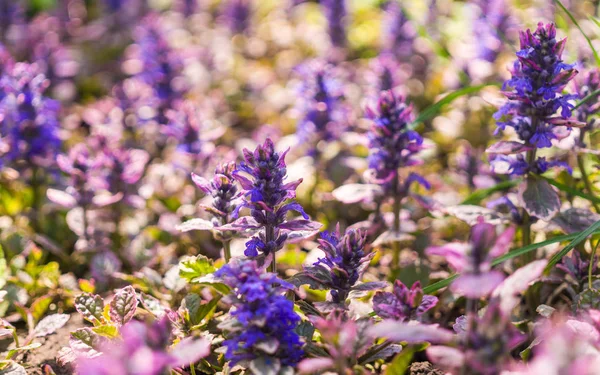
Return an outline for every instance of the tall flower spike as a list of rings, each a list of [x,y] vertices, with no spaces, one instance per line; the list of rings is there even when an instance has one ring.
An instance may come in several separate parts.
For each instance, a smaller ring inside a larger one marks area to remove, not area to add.
[[[301,66],[299,72],[303,79],[303,83],[300,88],[298,105],[297,109],[301,116],[297,126],[297,133],[300,143],[306,143],[310,145],[309,152],[313,154],[315,145],[320,141],[330,142],[338,139],[347,128],[349,110],[343,103],[343,97],[342,84],[336,76],[336,72],[332,66],[323,62],[315,60]]]
[[[375,108],[367,108],[367,117],[372,120],[371,130],[368,135],[370,151],[368,161],[369,167],[373,172],[374,182],[383,185],[386,190],[392,189],[393,180],[398,178],[398,168],[420,164],[420,161],[414,156],[423,149],[423,138],[408,126],[413,119],[412,107],[405,104],[401,97],[396,96],[392,91],[383,91],[380,96]],[[406,182],[403,189],[407,191],[410,183],[419,182],[428,188],[429,184],[419,175],[413,175]]]
[[[478,57],[483,60],[491,63],[495,62],[503,47],[503,41],[507,36],[511,23],[511,18],[509,14],[509,8],[504,0],[482,0],[477,2],[479,9],[479,13],[477,18],[474,23],[473,32],[477,42],[477,47]]]
[[[265,373],[256,369],[268,366],[276,373],[286,367],[295,365],[303,357],[302,344],[298,335],[294,330],[301,319],[294,311],[294,304],[283,295],[286,291],[294,289],[292,285],[278,278],[273,273],[266,273],[258,267],[255,261],[243,260],[238,262],[234,262],[219,269],[215,275],[232,288],[232,292],[228,298],[235,308],[230,310],[231,320],[223,322],[223,326],[227,333],[227,340],[223,343],[227,349],[225,356],[231,362],[231,366],[241,362],[247,365],[256,373]]]
[[[492,260],[508,251],[512,243],[515,233],[515,227],[510,227],[497,237],[495,226],[484,222],[481,216],[476,224],[472,227],[469,243],[452,243],[439,247],[431,247],[426,250],[426,255],[435,255],[444,257],[452,269],[461,274],[451,285],[450,289],[469,298],[479,298],[489,295],[504,279],[504,274],[499,271],[491,270],[491,264]]]
[[[0,124],[0,136],[9,145],[9,150],[3,157],[3,162],[17,168],[18,164],[25,163],[25,166],[33,166],[48,167],[54,161],[62,143],[58,135],[59,122],[58,117],[59,103],[46,97],[44,93],[49,84],[44,75],[39,73],[38,67],[34,64],[17,63],[7,67],[0,79]]]
[[[233,216],[237,217],[239,210],[243,207],[250,208],[254,224],[248,224],[246,218],[241,218],[242,223],[240,229],[260,229],[260,233],[246,243],[245,256],[257,256],[259,250],[266,255],[273,253],[282,248],[286,240],[291,236],[299,237],[304,233],[318,230],[321,225],[310,221],[300,204],[294,201],[286,203],[287,200],[295,198],[297,186],[301,183],[302,179],[290,182],[284,182],[287,171],[285,161],[286,151],[281,154],[275,151],[273,142],[269,139],[257,147],[254,152],[244,149],[244,157],[245,161],[241,162],[237,170],[233,172],[233,176],[240,184],[244,191],[244,202],[234,210]],[[298,211],[305,219],[286,221],[288,211]]]
[[[543,25],[539,22],[537,30],[533,33],[529,30],[520,33],[521,50],[516,53],[517,57],[512,72],[512,78],[504,83],[503,88],[509,101],[493,116],[497,121],[498,131],[511,127],[515,130],[521,142],[500,142],[490,147],[487,151],[494,155],[491,161],[495,170],[514,175],[522,175],[531,172],[535,174],[542,173],[549,167],[563,165],[529,157],[531,161],[522,157],[523,151],[534,157],[536,148],[547,148],[552,146],[552,141],[561,137],[558,127],[584,126],[585,124],[571,118],[573,105],[568,101],[578,97],[574,95],[563,95],[562,91],[568,83],[577,73],[573,65],[563,63],[562,55],[567,39],[556,41],[556,29],[554,24]],[[555,115],[560,109],[560,116]]]
[[[416,36],[416,31],[410,20],[407,17],[400,1],[394,0],[388,0],[385,6],[385,11],[382,34],[383,36],[382,44],[386,51],[395,56],[399,61],[406,62],[413,54],[413,46]]]
[[[334,47],[343,48],[346,44],[346,26],[348,14],[347,13],[347,9],[346,0],[324,0],[321,2],[324,9],[324,13],[328,22],[328,31],[331,42]]]

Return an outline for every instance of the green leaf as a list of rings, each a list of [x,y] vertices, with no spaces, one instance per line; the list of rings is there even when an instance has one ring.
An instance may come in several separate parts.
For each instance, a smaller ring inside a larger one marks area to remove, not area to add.
[[[231,291],[230,287],[223,283],[212,274],[209,274],[202,277],[197,278],[191,281],[192,283],[200,285],[209,286],[213,288],[218,292],[223,295],[228,295]]]
[[[35,322],[38,322],[44,315],[52,302],[53,298],[48,295],[37,298],[31,305],[30,310]]]
[[[466,87],[452,92],[445,96],[437,102],[428,107],[423,110],[411,125],[410,127],[413,128],[418,124],[423,122],[433,117],[440,112],[443,107],[458,98],[469,94],[476,93],[482,90],[483,88],[493,86],[498,86],[498,84],[481,84],[483,85],[472,86]]]
[[[100,296],[87,293],[84,293],[75,298],[75,307],[79,313],[83,315],[84,318],[94,324],[104,322],[103,312],[104,308],[104,301]]]
[[[460,275],[456,274],[455,274],[447,278],[434,283],[423,288],[423,293],[426,294],[430,294],[438,290],[448,286]]]
[[[190,322],[195,326],[201,324],[203,320],[213,312],[217,305],[221,297],[214,298],[207,302],[202,300],[202,299],[199,295],[194,293],[189,293],[184,299],[184,305],[188,312]]]
[[[103,340],[90,328],[86,327],[82,328],[76,330],[70,334],[72,338],[78,339],[85,344],[90,347],[96,349]]]
[[[0,246],[0,288],[4,287],[6,284],[8,275],[7,272],[7,264],[3,249],[1,245]]]
[[[36,349],[40,347],[42,343],[36,342],[20,347],[9,350],[7,356],[8,359],[12,358],[13,356],[19,352],[24,351],[28,351]]]
[[[212,273],[216,270],[211,261],[206,257],[202,255],[198,255],[198,256],[185,259],[180,262],[179,267],[180,268],[179,275],[185,279],[189,282],[193,282],[194,279],[205,276]]]
[[[520,179],[511,180],[503,181],[491,187],[483,189],[479,189],[468,196],[460,205],[476,205],[496,192],[509,190],[509,189],[518,185],[521,181]]]
[[[415,352],[414,348],[410,347],[405,347],[400,353],[396,355],[392,361],[387,367],[383,375],[404,375],[407,371],[410,365],[413,356]]]
[[[569,11],[562,3],[560,0],[554,0],[559,6],[567,15],[573,23],[578,29],[584,37],[585,38],[593,53],[597,66],[600,66],[600,56],[599,56],[590,39],[585,33],[575,18]]]
[[[101,336],[106,337],[110,339],[116,338],[119,336],[119,332],[117,327],[113,325],[110,325],[106,324],[108,325],[103,325],[95,327],[92,328],[92,331],[97,334]]]
[[[576,237],[564,248],[560,251],[552,256],[547,265],[545,271],[547,273],[570,251],[581,242],[596,232],[600,229],[600,220],[599,220],[583,231],[578,233]]]
[[[43,337],[51,334],[55,332],[62,327],[69,321],[70,315],[66,314],[52,314],[42,319],[36,326],[34,331],[35,337]]]

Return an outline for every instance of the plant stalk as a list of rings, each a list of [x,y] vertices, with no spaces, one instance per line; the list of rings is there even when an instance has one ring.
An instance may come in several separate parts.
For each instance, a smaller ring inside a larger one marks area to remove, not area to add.
[[[228,264],[231,258],[231,250],[230,241],[228,240],[223,240],[222,243],[223,244],[224,256],[225,263]]]
[[[586,189],[591,196],[595,198],[595,196],[591,182],[585,168],[583,160],[583,156],[579,153],[577,156],[577,163]],[[594,208],[597,213],[600,213],[600,207],[595,201],[591,201],[592,204]]]
[[[394,218],[393,231],[395,236],[399,236],[401,228],[401,224],[400,215],[402,197],[399,190],[400,183],[399,180],[399,174],[396,170],[396,175],[393,184],[392,189],[394,196],[393,208]],[[400,254],[401,248],[399,240],[393,240],[393,251],[392,268],[397,268],[399,264],[400,260]]]

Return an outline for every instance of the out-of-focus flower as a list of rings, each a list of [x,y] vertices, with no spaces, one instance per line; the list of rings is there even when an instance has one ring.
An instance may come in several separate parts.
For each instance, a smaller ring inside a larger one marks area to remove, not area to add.
[[[592,115],[596,114],[600,108],[600,103],[599,96],[595,96],[589,100],[585,101],[577,108],[576,113],[577,120],[586,124],[582,129],[581,127],[580,141],[580,145],[584,147],[583,140],[585,132],[593,130],[597,127],[596,119]],[[576,92],[580,99],[584,99],[594,92],[600,89],[600,69],[592,69],[577,77],[573,81]]]
[[[478,50],[477,54],[480,59],[491,63],[495,62],[498,56],[502,51],[504,43],[511,25],[511,18],[509,14],[509,8],[504,0],[476,1],[479,8],[478,16],[473,25],[473,31],[477,44]]]
[[[256,372],[255,368],[259,368],[266,365],[277,373],[282,368],[296,365],[303,355],[302,343],[298,335],[294,330],[301,318],[294,312],[294,304],[283,295],[288,290],[294,289],[292,285],[282,280],[258,267],[255,261],[243,260],[238,262],[234,261],[218,270],[215,275],[232,288],[232,292],[228,298],[234,307],[230,312],[231,319],[223,322],[222,326],[227,332],[227,340],[223,343],[227,349],[226,358],[231,361],[232,366],[238,363],[243,362]]]
[[[439,247],[431,247],[426,250],[426,254],[445,257],[451,268],[460,273],[459,277],[449,286],[454,292],[459,293],[469,298],[479,298],[489,295],[504,279],[504,274],[499,271],[491,270],[491,263],[493,259],[507,252],[511,245],[515,232],[515,228],[511,226],[500,235],[496,235],[496,229],[494,225],[483,222],[483,218],[480,217],[477,224],[472,227],[469,243],[452,243]]]
[[[334,47],[343,48],[346,44],[346,25],[348,16],[347,9],[346,0],[324,0],[320,2],[322,4],[324,13],[328,23],[328,31],[331,43]]]
[[[36,64],[16,63],[5,70],[0,78],[0,124],[0,136],[9,145],[9,150],[3,157],[3,163],[14,167],[23,162],[28,166],[49,167],[54,161],[62,143],[58,135],[59,122],[58,117],[59,103],[46,97],[43,93],[50,83],[39,71]]]
[[[510,352],[521,343],[526,340],[526,336],[519,331],[501,309],[498,303],[493,302],[488,305],[484,314],[480,317],[473,314],[462,320],[462,327],[457,330],[459,338],[459,348],[432,346],[427,349],[427,355],[432,362],[451,371],[458,371],[462,368],[470,368],[470,373],[486,375],[500,374],[511,362]]]
[[[252,0],[229,0],[223,3],[223,14],[224,20],[233,34],[243,34],[249,30],[252,13]]]
[[[400,76],[401,69],[395,58],[390,53],[384,53],[372,61],[370,65],[372,73],[370,79],[371,84],[378,95],[381,91],[396,90],[403,82],[403,77]]]
[[[413,54],[413,46],[416,35],[416,31],[413,25],[406,15],[400,1],[392,0],[386,2],[385,7],[385,12],[383,24],[383,36],[382,45],[385,51],[390,53],[395,56],[400,61],[406,62]]]
[[[338,78],[334,68],[330,65],[317,60],[301,65],[299,72],[303,79],[303,83],[300,87],[299,95],[301,99],[298,102],[297,109],[300,115],[300,119],[297,126],[297,134],[300,142],[309,144],[312,148],[320,141],[330,142],[339,139],[348,126],[349,111],[343,102],[343,90],[341,82]],[[310,152],[315,152],[311,147]]]
[[[171,340],[171,326],[167,315],[150,325],[136,321],[132,321],[122,327],[121,332],[122,340],[111,341],[104,344],[101,349],[102,354],[93,358],[82,358],[77,361],[77,369],[79,374],[102,375],[160,375],[175,367],[186,366],[210,354],[210,341],[206,339],[196,340],[192,338],[185,339],[176,344],[172,349],[168,350]]]
[[[567,39],[556,41],[556,29],[554,24],[540,24],[534,34],[529,30],[520,33],[521,49],[517,53],[517,60],[512,71],[512,78],[504,83],[505,94],[509,100],[493,117],[497,120],[498,132],[509,127],[513,128],[522,142],[508,142],[502,141],[489,148],[488,152],[495,155],[491,161],[494,168],[498,162],[507,164],[506,172],[516,176],[528,173],[542,173],[551,166],[557,166],[556,162],[548,162],[539,159],[527,160],[521,154],[526,151],[531,152],[538,148],[547,148],[552,146],[552,141],[559,138],[557,127],[585,126],[585,124],[571,118],[574,105],[568,102],[578,95],[563,95],[562,92],[568,83],[577,73],[573,65],[562,62],[562,55]],[[560,117],[554,114],[560,109]]]
[[[373,307],[376,314],[384,319],[393,319],[402,321],[416,319],[420,319],[423,314],[435,306],[438,301],[437,297],[429,295],[424,295],[419,282],[415,282],[409,290],[401,281],[396,280],[393,287],[393,292],[377,292],[373,298]]]

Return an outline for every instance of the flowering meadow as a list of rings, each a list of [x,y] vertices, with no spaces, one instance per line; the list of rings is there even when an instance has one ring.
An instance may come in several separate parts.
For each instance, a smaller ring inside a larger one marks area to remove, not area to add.
[[[600,120],[600,0],[0,0],[0,375],[198,375],[382,374],[387,375],[600,375]]]

